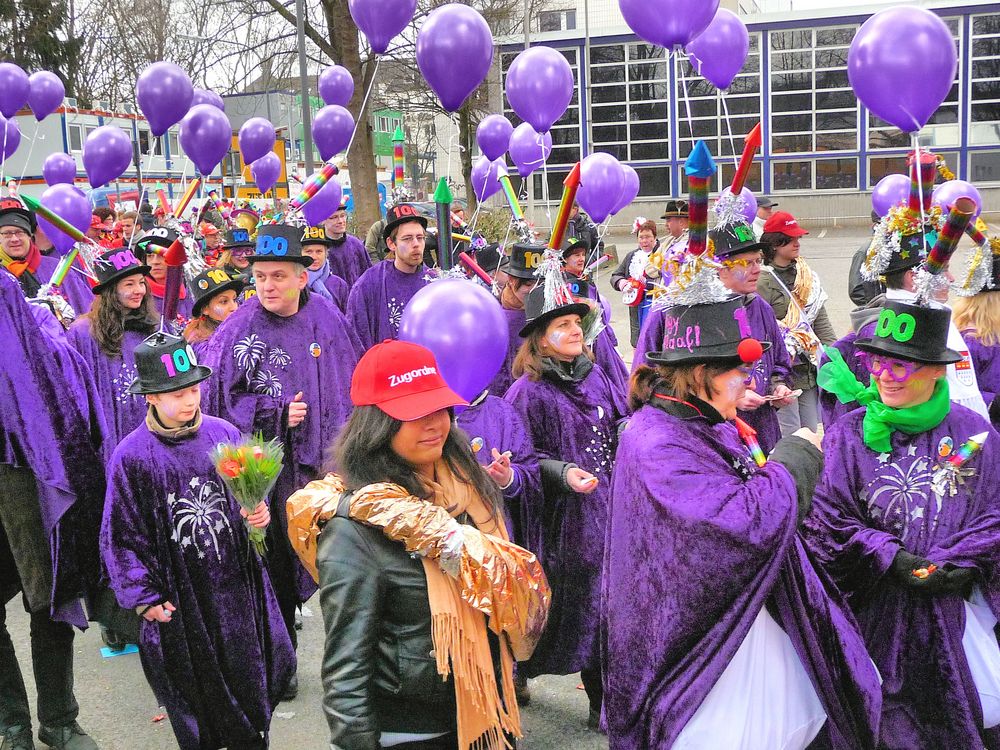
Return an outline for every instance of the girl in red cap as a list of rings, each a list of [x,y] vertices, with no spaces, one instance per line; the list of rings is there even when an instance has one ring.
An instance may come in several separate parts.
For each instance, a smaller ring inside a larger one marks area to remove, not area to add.
[[[338,471],[294,494],[287,502],[290,539],[304,565],[319,580],[327,643],[323,663],[324,705],[334,747],[370,750],[394,746],[411,750],[500,750],[522,732],[513,683],[513,660],[529,657],[544,626],[551,594],[535,555],[507,541],[500,489],[474,458],[467,436],[452,425],[452,407],[467,403],[447,386],[430,351],[414,343],[387,341],[368,350],[355,369],[351,391],[354,413],[337,440],[333,457]]]

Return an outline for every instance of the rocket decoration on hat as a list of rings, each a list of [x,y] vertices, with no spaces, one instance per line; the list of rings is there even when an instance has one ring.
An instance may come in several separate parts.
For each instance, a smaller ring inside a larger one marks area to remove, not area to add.
[[[966,233],[976,245],[976,249],[971,258],[962,282],[953,284],[953,291],[960,296],[973,296],[983,291],[1000,291],[1000,238],[985,236],[986,226],[980,217],[966,228]]]
[[[956,495],[959,486],[964,484],[966,479],[975,476],[976,472],[974,468],[966,466],[982,448],[989,436],[988,432],[984,431],[968,438],[955,453],[940,451],[942,461],[935,470],[932,481],[932,487],[937,495],[942,498]]]
[[[972,199],[963,197],[957,199],[951,208],[935,244],[917,273],[915,281],[918,304],[925,304],[934,297],[938,290],[947,287],[948,281],[943,273],[956,249],[959,241],[973,217],[976,207]]]
[[[728,192],[723,192],[716,202],[714,209],[717,220],[717,227],[730,225],[746,221],[747,202],[743,195],[746,180],[752,167],[755,154],[762,144],[762,126],[759,122],[745,138],[743,151],[732,182]]]

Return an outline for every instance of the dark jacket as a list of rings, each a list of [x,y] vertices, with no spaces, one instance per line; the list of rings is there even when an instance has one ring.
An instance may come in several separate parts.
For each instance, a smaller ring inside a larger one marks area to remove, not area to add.
[[[849,273],[849,295],[852,302],[859,307],[863,307],[876,297],[885,292],[885,287],[877,281],[866,281],[861,274],[861,267],[867,255],[870,244],[866,242],[854,253]]]
[[[610,283],[613,289],[622,292],[626,281],[630,279],[629,271],[633,258],[640,249],[636,248],[627,253],[619,265],[612,274]],[[638,337],[640,332],[639,315],[639,305],[629,307],[630,325],[630,340],[633,348],[637,347]],[[653,289],[653,281],[644,275],[647,293]],[[651,253],[660,247],[658,240]]]

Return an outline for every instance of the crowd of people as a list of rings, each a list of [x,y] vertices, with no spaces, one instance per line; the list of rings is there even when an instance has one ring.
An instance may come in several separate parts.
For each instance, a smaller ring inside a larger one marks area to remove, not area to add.
[[[406,202],[391,206],[365,243],[348,233],[344,205],[318,227],[280,223],[241,209],[204,210],[190,226],[164,213],[96,211],[87,235],[99,248],[90,276],[81,262],[53,286],[58,260],[25,204],[11,196],[0,201],[0,389],[0,595],[0,748],[26,750],[36,747],[25,683],[6,624],[6,608],[18,594],[30,618],[31,661],[38,697],[38,740],[60,750],[99,748],[77,721],[73,663],[74,631],[96,621],[110,649],[137,643],[145,675],[183,750],[266,748],[277,704],[297,699],[298,610],[317,593],[324,620],[323,709],[336,750],[497,750],[517,744],[535,676],[579,674],[590,705],[585,721],[617,750],[736,748],[742,750],[1000,748],[1000,584],[1000,329],[1000,257],[989,248],[952,309],[946,270],[928,279],[939,228],[873,217],[873,235],[851,272],[852,330],[839,337],[824,306],[833,290],[809,265],[808,229],[770,199],[760,198],[755,221],[720,221],[707,235],[707,254],[690,256],[689,202],[671,199],[659,221],[636,218],[636,243],[606,280],[595,271],[604,236],[575,205],[561,245],[524,241],[467,250],[493,278],[487,285],[510,331],[504,363],[490,385],[471,400],[457,394],[426,347],[398,340],[403,311],[416,293],[442,276],[427,219]],[[244,435],[280,442],[283,464],[266,502],[244,508],[218,474],[211,451]],[[171,281],[171,251],[180,244],[202,263],[179,288]],[[631,348],[614,337],[609,294],[629,304]],[[263,555],[248,542],[254,530],[266,533]],[[634,347],[631,373],[622,354]]]

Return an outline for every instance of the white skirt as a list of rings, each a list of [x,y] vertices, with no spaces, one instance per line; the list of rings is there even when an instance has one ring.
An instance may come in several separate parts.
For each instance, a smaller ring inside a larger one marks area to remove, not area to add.
[[[984,717],[984,728],[990,728],[1000,724],[1000,651],[994,629],[998,622],[979,588],[975,587],[969,600],[964,602],[966,613],[966,623],[962,640],[963,648],[975,686],[979,695]]]
[[[827,718],[816,692],[788,636],[763,607],[732,660],[676,740],[672,750],[804,750],[817,735]]]

